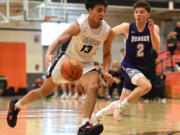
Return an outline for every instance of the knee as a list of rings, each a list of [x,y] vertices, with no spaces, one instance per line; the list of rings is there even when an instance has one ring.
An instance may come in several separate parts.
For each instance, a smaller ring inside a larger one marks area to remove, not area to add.
[[[99,85],[98,82],[94,84],[92,88],[93,88],[93,89],[96,94],[99,88]]]
[[[97,81],[96,83],[94,83],[90,84],[88,89],[88,93],[97,94],[99,87],[99,85]]]
[[[144,86],[144,93],[148,93],[152,88],[152,85],[149,80]]]

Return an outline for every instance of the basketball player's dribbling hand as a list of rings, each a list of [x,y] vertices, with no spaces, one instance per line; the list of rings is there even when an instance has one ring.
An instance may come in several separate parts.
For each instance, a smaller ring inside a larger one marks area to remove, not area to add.
[[[46,58],[46,68],[47,70],[49,66],[51,61],[53,61],[51,60],[57,57],[54,55],[49,54],[51,55],[46,55],[45,60]]]
[[[153,33],[154,31],[154,21],[152,19],[148,19],[149,25],[148,26],[150,33]]]
[[[105,72],[103,73],[105,80],[107,80],[110,84],[110,86],[113,82],[113,78],[111,74],[107,72]]]

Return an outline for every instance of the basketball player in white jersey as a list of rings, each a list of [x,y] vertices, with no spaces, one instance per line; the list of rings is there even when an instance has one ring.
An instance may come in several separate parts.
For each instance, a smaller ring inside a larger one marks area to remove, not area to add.
[[[53,53],[58,47],[66,42],[71,39],[69,44],[65,53],[60,56],[51,67],[49,73],[48,77],[44,84],[39,88],[31,91],[26,95],[22,98],[18,100],[13,100],[11,101],[7,118],[7,121],[10,127],[15,127],[16,125],[18,112],[21,110],[21,106],[25,105],[31,102],[45,97],[50,94],[59,83],[68,82],[62,76],[60,70],[62,64],[64,60],[71,59],[77,59],[82,64],[83,68],[83,74],[78,83],[80,84],[82,88],[86,90],[87,96],[83,108],[83,115],[82,126],[79,128],[78,135],[99,135],[103,130],[103,125],[99,125],[93,126],[89,123],[91,115],[94,109],[96,101],[97,91],[99,87],[99,76],[93,65],[93,58],[97,50],[101,44],[104,44],[103,53],[103,63],[104,61],[103,73],[107,80],[111,81],[112,77],[108,72],[111,61],[111,45],[114,35],[111,29],[107,23],[103,19],[105,15],[107,4],[108,4],[106,0],[86,0],[85,2],[86,8],[90,15],[81,15],[74,24],[70,25],[68,29],[63,32],[49,47],[46,53],[45,60],[46,58],[46,67],[48,67],[51,61],[54,57]]]

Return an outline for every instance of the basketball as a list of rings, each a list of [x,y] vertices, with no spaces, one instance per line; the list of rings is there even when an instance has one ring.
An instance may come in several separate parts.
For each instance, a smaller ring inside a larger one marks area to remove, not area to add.
[[[64,61],[61,67],[61,73],[64,79],[65,79],[69,81],[75,81],[79,79],[81,77],[83,70],[81,63],[78,61],[73,59],[69,59],[65,61]]]

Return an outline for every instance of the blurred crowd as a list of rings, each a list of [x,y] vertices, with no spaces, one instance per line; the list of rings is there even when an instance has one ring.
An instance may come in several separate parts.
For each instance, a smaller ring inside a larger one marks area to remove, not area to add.
[[[180,21],[176,22],[176,25],[174,30],[169,32],[167,39],[167,43],[166,41],[167,46],[167,50],[171,52],[173,54],[176,49],[179,49],[180,51]]]
[[[175,30],[170,31],[167,38],[166,44],[167,46],[166,45],[167,51],[169,51],[171,56],[173,56],[176,50],[180,50],[180,21],[177,21],[176,24],[175,28],[173,29]],[[180,63],[176,63],[175,67],[176,71],[180,72]]]

